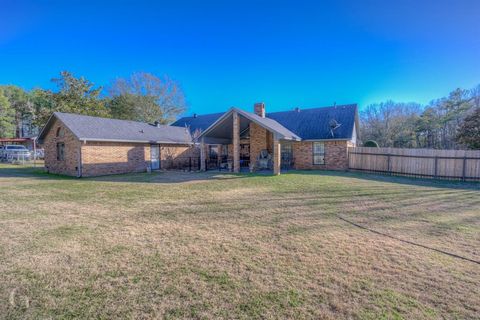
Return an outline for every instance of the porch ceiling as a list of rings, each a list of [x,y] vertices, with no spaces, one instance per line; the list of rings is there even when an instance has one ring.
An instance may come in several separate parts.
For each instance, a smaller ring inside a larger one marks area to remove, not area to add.
[[[233,139],[233,114],[229,114],[228,116],[223,119],[219,122],[213,127],[204,135],[205,143],[211,143],[209,144],[220,143],[227,144],[232,143]],[[248,128],[251,121],[245,117],[239,114],[240,122],[240,132],[241,132]]]
[[[274,134],[280,140],[288,140],[301,141],[301,138],[296,135],[284,127],[274,120],[267,118],[262,118],[255,114],[246,112],[236,108],[232,108],[221,117],[201,134],[200,137],[203,138],[206,143],[230,143],[233,139],[233,113],[237,111],[240,121],[240,133],[248,127],[250,122],[254,122],[258,124]]]

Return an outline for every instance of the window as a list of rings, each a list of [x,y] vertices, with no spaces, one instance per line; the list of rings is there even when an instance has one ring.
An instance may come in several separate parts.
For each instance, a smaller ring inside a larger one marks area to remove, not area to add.
[[[66,160],[65,159],[65,144],[63,143],[57,143],[57,160],[62,161]]]
[[[62,127],[60,127],[57,129],[56,136],[62,138],[60,137],[64,137],[64,131]]]
[[[316,165],[324,165],[325,163],[325,147],[323,142],[313,142],[313,164]]]

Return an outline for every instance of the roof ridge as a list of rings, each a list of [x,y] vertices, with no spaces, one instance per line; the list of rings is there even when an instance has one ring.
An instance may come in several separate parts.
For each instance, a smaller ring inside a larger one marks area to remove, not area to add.
[[[180,119],[202,117],[205,116],[220,115],[225,113],[229,111],[230,109],[227,110],[222,112],[213,113],[201,114],[196,114],[196,117],[193,115],[187,116],[183,116],[178,119]]]
[[[300,111],[308,111],[324,109],[330,109],[342,107],[355,107],[359,106],[355,103],[351,103],[353,104],[346,104],[327,106],[318,107],[308,108],[299,108]],[[289,112],[297,112],[294,110],[287,110],[283,111],[279,111],[267,112],[266,114],[284,113]]]
[[[134,120],[121,119],[115,118],[111,118],[95,116],[80,114],[76,113],[64,112],[62,112],[57,111],[53,113],[56,115],[61,114],[65,115],[69,115],[91,118],[106,120],[124,122],[130,122],[148,125],[153,127],[157,127],[151,123]],[[168,125],[164,124],[160,124],[161,126],[166,127],[171,127]]]
[[[346,107],[358,107],[358,103],[352,103],[348,104],[345,104],[326,106],[307,108],[300,108],[301,111],[305,111],[323,109],[333,108]],[[200,117],[216,115],[221,115],[231,110],[231,108],[230,108],[226,110],[222,112],[221,112],[202,114],[197,114],[196,117]],[[278,111],[268,112],[265,114],[270,114],[288,112],[294,112],[295,110],[290,109],[288,110]],[[174,123],[178,121],[178,120],[190,118],[196,118],[193,116],[183,116],[181,117],[172,123]],[[244,110],[244,109],[237,107],[233,107],[235,108],[248,113],[255,114],[254,112]]]

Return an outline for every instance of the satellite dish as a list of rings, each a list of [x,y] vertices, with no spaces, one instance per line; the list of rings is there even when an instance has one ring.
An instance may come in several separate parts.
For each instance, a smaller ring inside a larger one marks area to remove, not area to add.
[[[329,121],[330,131],[333,138],[334,136],[334,130],[335,130],[342,125],[334,119],[332,119]]]

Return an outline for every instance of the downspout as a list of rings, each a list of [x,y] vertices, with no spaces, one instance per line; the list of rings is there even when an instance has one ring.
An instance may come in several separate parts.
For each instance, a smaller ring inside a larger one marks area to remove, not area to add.
[[[82,141],[80,141],[78,152],[78,157],[77,174],[77,178],[83,177],[82,176]],[[86,143],[85,139],[83,142],[84,143]]]

